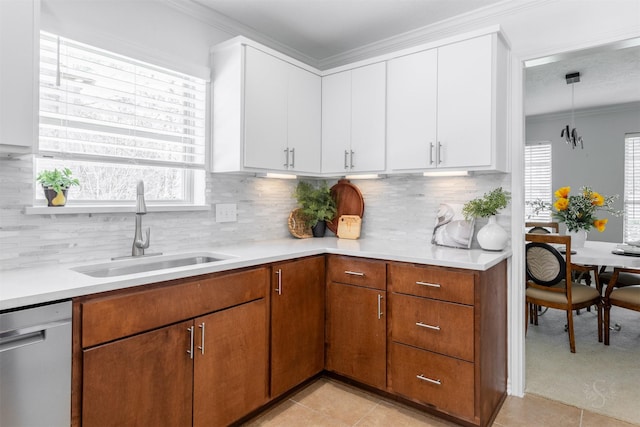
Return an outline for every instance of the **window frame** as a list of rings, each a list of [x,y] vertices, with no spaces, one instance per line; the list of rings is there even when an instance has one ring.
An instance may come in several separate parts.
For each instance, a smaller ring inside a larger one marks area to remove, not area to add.
[[[552,221],[551,211],[546,210],[540,212],[534,216],[528,206],[528,202],[538,199],[550,204],[553,199],[552,167],[553,155],[552,145],[551,141],[539,141],[527,143],[524,150],[524,177],[525,217],[525,221],[534,221],[547,222]],[[548,182],[537,182],[535,191],[530,187],[530,181],[542,176],[548,176]],[[532,161],[531,157],[535,155],[541,159],[536,162],[541,163],[546,160],[546,164],[542,165],[537,165],[532,169]],[[535,173],[535,177],[529,175]]]
[[[197,76],[189,75],[177,69],[170,69],[165,66],[159,66],[145,60],[141,60],[128,56],[121,55],[117,52],[90,45],[45,31],[40,31],[40,37],[58,38],[82,45],[98,52],[95,56],[100,57],[100,51],[104,52],[106,57],[114,56],[126,62],[129,61],[137,66],[147,66],[146,70],[167,70],[168,73],[182,75],[189,79],[196,79],[201,89],[192,89],[201,95],[196,107],[200,113],[195,119],[200,122],[197,133],[193,135],[192,150],[190,144],[185,146],[187,151],[182,155],[185,160],[191,158],[192,161],[155,160],[147,158],[130,158],[111,155],[72,153],[62,151],[53,151],[39,145],[42,132],[40,125],[43,112],[42,108],[38,107],[38,126],[33,163],[34,182],[38,171],[37,164],[48,161],[61,162],[86,162],[119,165],[125,168],[130,165],[146,168],[173,168],[175,173],[182,174],[178,186],[180,196],[177,200],[169,199],[147,200],[149,206],[165,207],[169,210],[181,210],[192,208],[199,210],[211,207],[206,205],[207,174],[209,162],[209,134],[208,121],[210,94],[210,82]],[[71,206],[67,205],[64,210],[66,214],[70,208],[96,212],[119,211],[121,207],[130,207],[134,199],[108,200],[81,200],[71,198]],[[41,196],[42,191],[40,185],[35,185],[33,195],[33,209],[27,209],[33,213],[47,208],[41,205],[46,202]],[[111,134],[118,137],[119,133],[105,133],[106,146],[115,147],[109,140]],[[38,72],[38,91],[42,87],[41,74]],[[175,121],[174,126],[182,127],[182,122]],[[131,146],[134,153],[137,145]],[[168,82],[163,88],[173,83]],[[133,120],[137,117],[134,111]],[[114,129],[119,128],[116,122]],[[106,103],[111,102],[107,98]]]

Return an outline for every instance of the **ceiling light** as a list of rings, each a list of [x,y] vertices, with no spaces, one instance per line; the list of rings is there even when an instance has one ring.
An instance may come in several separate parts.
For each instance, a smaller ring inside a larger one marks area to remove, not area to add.
[[[382,178],[382,176],[378,174],[357,174],[355,175],[347,175],[346,174],[345,179],[353,180],[374,179],[378,179]]]
[[[571,146],[574,150],[578,144],[579,144],[582,149],[584,148],[583,143],[582,137],[578,135],[577,130],[575,126],[574,111],[574,84],[580,82],[580,72],[573,72],[565,75],[566,83],[571,85],[572,90],[571,105],[572,103],[571,112],[571,125],[566,125],[561,131],[561,137],[564,137],[567,144]]]
[[[267,173],[263,175],[259,175],[267,178],[286,179],[297,179],[297,176],[294,174],[289,174],[271,173]]]
[[[437,177],[458,176],[469,176],[469,172],[467,171],[428,171],[430,172],[425,172],[424,171],[423,176],[428,177]]]

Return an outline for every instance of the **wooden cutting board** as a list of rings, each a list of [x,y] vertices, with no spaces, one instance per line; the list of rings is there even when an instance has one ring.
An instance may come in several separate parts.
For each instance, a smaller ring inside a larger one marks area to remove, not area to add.
[[[338,238],[345,239],[357,239],[360,237],[361,223],[361,218],[356,215],[342,215],[339,219],[339,223],[336,235]]]
[[[332,195],[336,201],[337,207],[337,213],[333,220],[327,223],[328,228],[337,235],[337,233],[340,217],[343,215],[356,215],[362,218],[364,213],[364,200],[360,190],[347,179],[340,179],[330,190]]]

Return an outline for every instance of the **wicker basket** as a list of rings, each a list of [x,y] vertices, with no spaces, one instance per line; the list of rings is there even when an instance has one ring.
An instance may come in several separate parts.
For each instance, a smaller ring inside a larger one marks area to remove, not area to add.
[[[306,224],[303,213],[301,208],[297,208],[292,210],[289,216],[288,221],[288,227],[290,232],[294,237],[299,238],[309,238],[313,237],[311,227]]]

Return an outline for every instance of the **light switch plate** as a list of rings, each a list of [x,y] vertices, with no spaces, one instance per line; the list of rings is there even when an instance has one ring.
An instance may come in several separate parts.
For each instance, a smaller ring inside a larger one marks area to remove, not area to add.
[[[237,221],[237,205],[234,203],[227,204],[216,204],[216,223],[229,222],[233,222]]]

